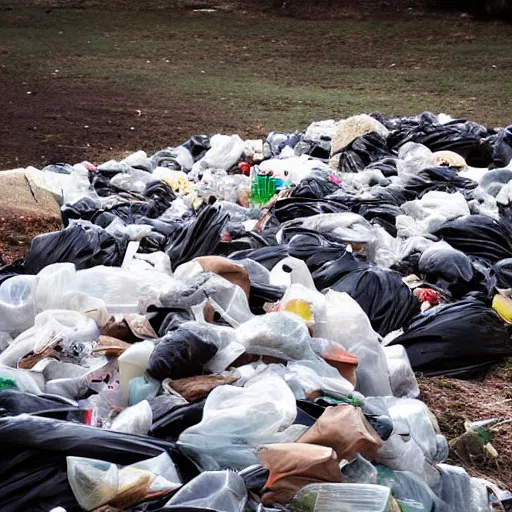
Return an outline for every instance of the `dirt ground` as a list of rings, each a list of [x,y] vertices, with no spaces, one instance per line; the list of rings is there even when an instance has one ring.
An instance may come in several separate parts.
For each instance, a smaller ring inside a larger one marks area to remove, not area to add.
[[[496,368],[490,372],[486,379],[482,381],[463,381],[455,379],[441,378],[429,378],[421,377],[419,381],[421,392],[421,398],[436,415],[442,432],[449,441],[465,433],[464,420],[476,421],[494,418],[507,418],[512,419],[512,359],[509,362]],[[489,479],[503,488],[512,489],[512,424],[506,424],[491,432],[491,443],[498,453],[498,458],[473,458],[469,461],[463,459],[451,450],[448,462],[458,465],[462,465],[472,476]]]

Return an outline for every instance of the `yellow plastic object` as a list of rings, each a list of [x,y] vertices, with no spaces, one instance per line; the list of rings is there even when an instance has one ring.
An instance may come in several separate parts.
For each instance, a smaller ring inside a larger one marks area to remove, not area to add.
[[[286,311],[295,314],[300,317],[308,323],[313,322],[314,316],[309,303],[303,300],[299,299],[293,299],[288,302],[282,306],[281,311]]]
[[[509,323],[512,323],[512,300],[502,295],[496,294],[493,300],[492,307],[498,314],[502,319]]]

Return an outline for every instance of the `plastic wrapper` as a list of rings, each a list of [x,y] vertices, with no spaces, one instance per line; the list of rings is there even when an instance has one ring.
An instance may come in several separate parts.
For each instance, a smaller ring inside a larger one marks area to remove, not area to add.
[[[401,398],[418,398],[420,391],[416,377],[413,371],[406,351],[402,345],[384,346],[384,353],[387,360],[390,377],[390,382],[394,397]]]
[[[292,500],[297,491],[309,484],[319,482],[341,482],[342,480],[339,464],[335,451],[328,447],[296,443],[294,444],[275,444],[263,446],[258,453],[258,457],[263,465],[269,470],[269,476],[263,489],[262,504],[285,504]]]
[[[300,490],[295,496],[290,504],[291,511],[300,512],[343,512],[347,510],[358,512],[389,512],[391,504],[391,493],[389,489],[382,486],[366,484],[361,484],[327,483],[325,484],[312,484]]]
[[[296,415],[295,397],[289,387],[280,377],[271,375],[247,384],[246,387],[222,386],[213,390],[206,400],[202,419],[200,423],[187,429],[180,435],[178,444],[182,450],[196,461],[204,471],[224,467],[235,469],[241,469],[256,463],[257,459],[253,450],[257,445],[279,441],[279,434],[293,423]]]
[[[110,427],[110,430],[141,435],[147,435],[151,427],[153,419],[152,416],[152,409],[147,400],[143,400],[137,404],[124,410],[115,418]]]
[[[67,457],[67,471],[70,485],[79,504],[86,510],[93,510],[103,505],[109,504],[113,507],[124,508],[137,504],[146,499],[167,494],[182,485],[174,464],[168,454],[164,453],[158,457],[120,468],[114,464],[98,460],[79,457]]]
[[[244,512],[248,497],[243,478],[237,474],[231,471],[208,471],[201,474],[178,491],[165,506],[170,510],[183,506],[182,511],[190,507],[190,510],[209,509],[213,509],[219,512]]]
[[[0,286],[0,331],[12,332],[25,330],[33,324],[36,312],[35,305],[35,292],[37,284],[37,278],[33,276],[18,275],[6,280]]]
[[[377,267],[372,267],[367,269],[358,269],[348,274],[339,281],[333,285],[333,289],[341,292],[345,292],[355,299],[368,316],[373,328],[383,336],[406,325],[420,311],[420,304],[398,273]]]
[[[358,304],[347,294],[330,290],[326,293],[327,307],[327,324],[329,331],[327,338],[337,342],[358,357],[359,363],[357,371],[357,384],[356,389],[367,396],[385,396],[392,395],[389,379],[389,372],[385,356],[377,335],[373,330],[367,316]]]
[[[243,345],[248,353],[271,356],[289,360],[313,360],[317,358],[309,344],[310,337],[305,322],[294,314],[285,312],[278,312],[256,317],[246,322],[236,329],[237,341]]]
[[[389,345],[403,345],[407,351],[408,356],[414,371],[432,375],[456,376],[460,378],[467,378],[483,373],[492,363],[512,354],[512,347],[507,329],[498,315],[490,308],[478,300],[466,299],[456,303],[437,306],[417,316],[401,335],[393,340]]]

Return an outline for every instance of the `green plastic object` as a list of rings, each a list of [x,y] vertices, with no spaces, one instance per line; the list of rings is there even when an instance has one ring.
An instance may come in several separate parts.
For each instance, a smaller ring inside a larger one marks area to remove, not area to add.
[[[251,201],[256,204],[265,204],[275,195],[276,191],[276,186],[275,179],[270,176],[261,175],[257,175],[252,183],[251,190]]]
[[[0,377],[0,390],[9,389],[17,389],[17,385],[15,381],[15,380],[7,378]]]

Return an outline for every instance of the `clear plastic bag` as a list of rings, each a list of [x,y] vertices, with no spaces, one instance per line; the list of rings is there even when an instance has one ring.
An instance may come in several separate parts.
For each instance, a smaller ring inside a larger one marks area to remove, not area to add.
[[[391,492],[387,487],[367,484],[342,484],[312,484],[305,487],[298,492],[290,504],[290,508],[296,512],[389,512],[391,504]]]
[[[470,477],[462,467],[439,464],[437,467],[441,475],[441,482],[433,490],[439,496],[443,503],[439,508],[440,512],[450,512],[456,510],[465,510],[473,512],[489,512],[490,506],[486,483],[482,480]]]
[[[365,402],[365,409],[369,407],[387,411],[395,426],[395,432],[389,439],[379,453],[377,460],[393,469],[404,471],[410,471],[425,479],[428,475],[428,463],[441,462],[448,457],[448,444],[444,436],[439,434],[439,428],[434,416],[430,412],[427,406],[422,401],[406,398],[382,397],[366,397]]]
[[[4,281],[0,286],[0,330],[8,332],[18,332],[26,329],[33,325],[36,312],[35,303],[35,293],[37,285],[37,276],[32,276],[18,275]]]
[[[212,137],[210,141],[211,147],[206,153],[200,163],[204,168],[221,169],[226,171],[232,167],[241,157],[245,149],[245,142],[237,135],[229,136],[217,134]]]
[[[179,490],[176,494],[166,505],[166,507],[190,507],[198,510],[205,508],[214,510],[218,512],[244,512],[247,501],[247,490],[242,477],[231,471],[208,471],[202,473]]]
[[[406,351],[404,347],[400,345],[395,345],[390,347],[384,347],[383,349],[387,360],[390,377],[390,383],[394,396],[401,398],[418,398],[420,391],[416,377],[413,371]]]
[[[67,457],[67,468],[68,480],[75,497],[82,508],[89,511],[108,504],[123,509],[141,502],[149,497],[158,497],[178,488],[182,485],[173,462],[166,452],[157,457],[121,468],[109,462],[79,457]]]
[[[74,263],[57,263],[49,265],[41,270],[37,275],[38,279],[35,297],[36,309],[38,313],[49,309],[66,309],[64,298],[65,294],[75,290],[76,271]]]
[[[305,392],[321,391],[330,396],[335,398],[344,399],[354,391],[354,387],[350,382],[343,378],[335,368],[327,364],[324,360],[319,359],[315,361],[298,361],[288,363],[287,368],[288,372],[298,381]]]
[[[110,427],[110,430],[141,435],[147,435],[151,427],[153,418],[151,406],[147,400],[144,400],[134,405],[123,410],[113,421]]]
[[[291,390],[281,378],[275,375],[267,375],[263,377],[249,382],[242,388],[229,385],[218,387],[211,392],[206,401],[201,422],[187,429],[180,435],[178,443],[181,449],[195,460],[203,470],[213,470],[222,467],[236,469],[242,469],[258,462],[254,449],[258,445],[275,442],[279,439],[278,433],[283,431],[293,423],[297,412],[295,398]]]
[[[431,150],[424,145],[412,142],[408,142],[401,147],[399,151],[397,164],[398,178],[404,184],[416,178],[417,174],[423,170],[437,165],[435,157]]]
[[[389,380],[389,372],[385,355],[379,342],[378,335],[373,331],[369,319],[359,305],[348,294],[330,290],[325,294],[327,307],[326,311],[328,332],[326,337],[341,344],[345,348],[358,357],[359,363],[357,370],[357,385],[356,389],[366,396],[393,396]]]
[[[237,341],[243,345],[248,353],[271,356],[287,360],[318,360],[309,344],[310,336],[305,323],[294,314],[285,312],[278,312],[256,317],[244,323],[236,329]]]

